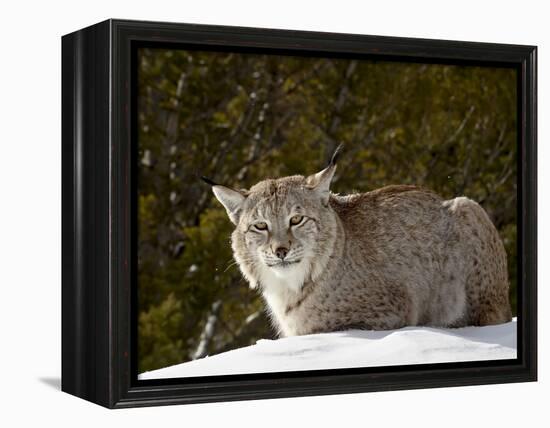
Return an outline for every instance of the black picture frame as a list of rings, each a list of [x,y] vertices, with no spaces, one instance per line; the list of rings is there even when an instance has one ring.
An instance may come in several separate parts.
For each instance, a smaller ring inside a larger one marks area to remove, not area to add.
[[[537,50],[535,46],[512,45],[235,27],[117,20],[111,19],[64,36],[62,40],[62,391],[110,408],[253,399],[531,381],[537,380],[537,273],[536,72]],[[257,52],[290,52],[301,55],[311,54],[348,56],[431,63],[497,65],[517,68],[518,75],[518,359],[512,360],[412,365],[375,368],[341,369],[143,381],[137,381],[136,348],[135,238],[136,232],[135,209],[136,122],[135,113],[136,46],[151,45],[177,46],[183,44],[220,49],[246,49]]]

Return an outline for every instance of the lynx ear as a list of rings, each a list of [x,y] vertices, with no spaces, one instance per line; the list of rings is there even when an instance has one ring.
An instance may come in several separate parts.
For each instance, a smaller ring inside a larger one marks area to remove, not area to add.
[[[330,185],[336,169],[336,162],[342,148],[342,143],[336,149],[333,155],[329,164],[326,168],[321,171],[306,178],[306,182],[308,187],[312,188],[321,198],[323,205],[327,206],[329,198],[330,192]]]
[[[212,186],[212,190],[217,199],[222,203],[227,212],[229,218],[236,226],[239,220],[241,210],[246,197],[241,191],[235,190],[225,186],[220,185],[205,177],[201,177],[204,181]]]

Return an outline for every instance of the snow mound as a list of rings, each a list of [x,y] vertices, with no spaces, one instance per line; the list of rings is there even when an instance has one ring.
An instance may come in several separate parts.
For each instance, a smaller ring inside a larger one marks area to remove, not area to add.
[[[512,322],[493,326],[452,329],[443,329],[424,327],[408,327],[396,330],[382,331],[370,331],[356,330],[291,337],[274,340],[260,340],[254,345],[157,370],[139,374],[139,380],[218,375],[274,372],[399,365],[491,360],[517,358],[516,347],[517,343],[516,336],[517,327],[515,318]]]

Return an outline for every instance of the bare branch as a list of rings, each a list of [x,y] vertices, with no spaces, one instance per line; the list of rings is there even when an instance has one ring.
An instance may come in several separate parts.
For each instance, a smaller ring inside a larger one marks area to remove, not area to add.
[[[212,304],[211,309],[204,327],[200,337],[198,346],[191,358],[194,360],[201,358],[207,355],[208,350],[208,346],[211,340],[214,335],[215,330],[215,326],[218,319],[218,314],[221,307],[221,300],[217,300]]]

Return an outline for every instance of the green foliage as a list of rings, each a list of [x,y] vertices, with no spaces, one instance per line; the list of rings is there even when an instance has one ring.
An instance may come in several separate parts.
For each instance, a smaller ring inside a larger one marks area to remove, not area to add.
[[[174,294],[169,294],[167,298],[159,305],[150,307],[148,311],[141,312],[139,316],[139,330],[140,338],[139,343],[140,369],[144,371],[150,370],[154,368],[168,366],[185,360],[187,356],[185,351],[185,347],[179,333],[179,331],[183,316],[181,301],[175,299]]]
[[[234,187],[247,187],[264,178],[295,174],[311,174],[325,165],[333,149],[341,142],[346,145],[332,186],[335,192],[367,191],[390,184],[416,184],[430,188],[447,198],[465,195],[481,203],[497,227],[507,250],[514,313],[516,302],[516,198],[517,192],[516,169],[516,73],[514,69],[266,55],[171,50],[141,49],[139,57],[139,255],[138,260],[140,325],[139,330],[139,371],[148,370],[188,360],[198,349],[209,314],[216,318],[212,336],[205,341],[208,354],[249,344],[272,335],[258,295],[250,290],[233,263],[229,240],[232,227],[222,207],[212,196],[209,187],[196,178],[200,174]],[[216,301],[222,301],[220,310],[212,312]]]

